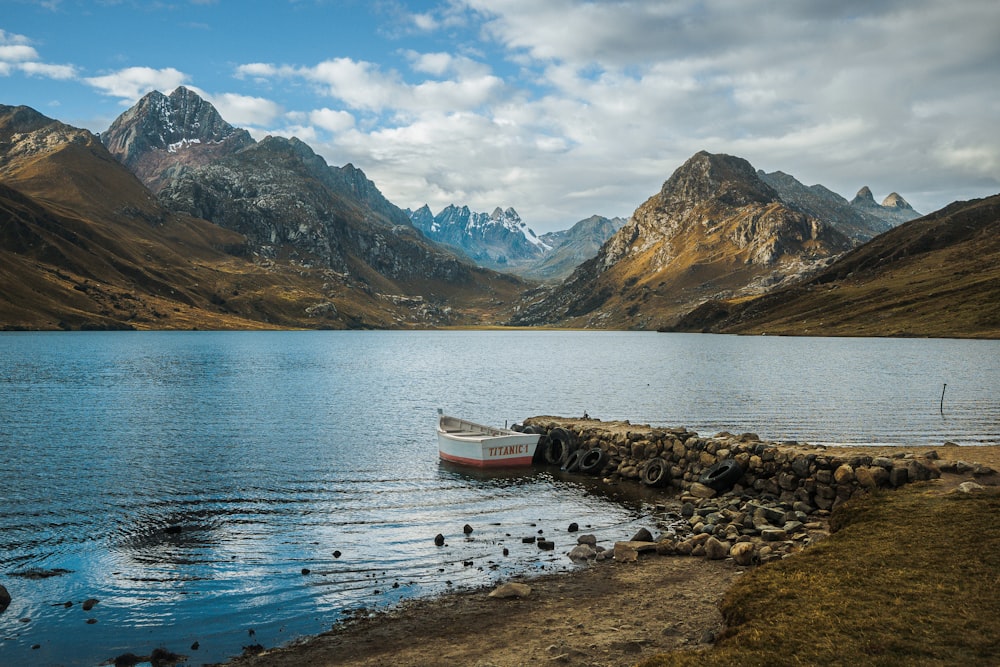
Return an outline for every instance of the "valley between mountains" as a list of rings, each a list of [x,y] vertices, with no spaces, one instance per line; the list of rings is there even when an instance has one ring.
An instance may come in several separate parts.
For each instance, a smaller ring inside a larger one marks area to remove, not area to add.
[[[401,210],[356,165],[331,166],[298,138],[268,137],[260,141],[226,122],[208,102],[183,86],[168,94],[148,93],[99,136],[46,117],[25,106],[0,106],[0,330],[346,328],[407,328],[513,326],[829,335],[1000,337],[1000,196],[953,204],[923,217],[894,192],[879,204],[866,186],[850,201],[820,185],[806,186],[783,172],[763,173],[738,156],[697,152],[626,218],[595,215],[557,232],[537,235],[512,207],[477,213],[458,201],[436,214],[427,207]]]

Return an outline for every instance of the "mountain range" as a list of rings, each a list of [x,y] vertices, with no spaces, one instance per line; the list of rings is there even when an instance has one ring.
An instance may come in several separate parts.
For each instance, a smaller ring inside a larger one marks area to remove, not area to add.
[[[90,132],[65,125],[28,108],[0,106],[0,215],[4,289],[0,296],[0,325],[4,328],[237,328],[282,327],[326,328],[473,325],[526,287],[516,279],[470,265],[421,237],[398,208],[382,215],[374,188],[355,168],[332,170],[299,141],[279,139],[248,144],[204,166],[188,166],[156,196]],[[182,162],[187,156],[183,145],[177,149]],[[133,145],[155,145],[138,138]],[[142,162],[142,150],[132,152]]]
[[[0,108],[0,328],[112,328],[397,327],[494,324],[793,333],[854,332],[918,335],[997,335],[997,303],[993,271],[996,206],[992,199],[954,205],[923,219],[895,192],[878,204],[866,186],[851,202],[820,185],[806,186],[784,172],[763,173],[739,157],[701,152],[691,157],[626,220],[592,216],[563,231],[536,236],[511,206],[480,214],[453,204],[434,216],[427,206],[406,212],[387,200],[358,167],[333,167],[300,140],[272,136],[259,141],[225,122],[212,106],[187,88],[148,94],[99,136],[45,117],[26,107]],[[869,301],[840,310],[820,293],[856,289],[866,293]],[[970,304],[961,318],[931,318],[930,311]],[[825,311],[839,313],[833,330]]]
[[[552,281],[566,278],[578,264],[595,255],[599,249],[625,222],[622,218],[610,219],[596,215],[578,222],[568,229],[537,236],[512,207],[505,209],[498,207],[491,213],[471,211],[468,206],[449,205],[435,216],[426,204],[415,211],[406,210],[411,222],[429,238],[445,245],[481,266],[539,280]]]

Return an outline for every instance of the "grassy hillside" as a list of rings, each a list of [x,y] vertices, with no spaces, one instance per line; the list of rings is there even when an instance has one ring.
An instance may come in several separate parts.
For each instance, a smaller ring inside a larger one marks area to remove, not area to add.
[[[708,302],[683,318],[672,330],[730,333],[798,335],[975,337],[1000,338],[1000,195],[969,202],[958,202],[928,216],[901,225],[840,258],[827,269],[803,283],[753,299]]]

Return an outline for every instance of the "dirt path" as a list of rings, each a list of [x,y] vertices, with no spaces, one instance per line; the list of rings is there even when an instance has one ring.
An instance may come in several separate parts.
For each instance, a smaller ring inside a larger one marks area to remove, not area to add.
[[[723,626],[717,605],[722,595],[743,569],[724,561],[707,562],[697,558],[642,555],[638,563],[599,562],[576,573],[517,580],[528,584],[532,590],[528,598],[497,599],[487,597],[488,590],[452,594],[440,598],[407,602],[394,610],[371,618],[359,619],[300,644],[233,661],[237,666],[410,666],[440,664],[516,667],[527,664],[625,666],[662,652],[696,646],[711,639]]]

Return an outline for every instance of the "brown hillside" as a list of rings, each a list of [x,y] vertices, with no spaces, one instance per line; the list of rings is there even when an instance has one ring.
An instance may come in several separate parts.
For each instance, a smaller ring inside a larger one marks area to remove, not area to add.
[[[680,320],[675,330],[798,335],[1000,337],[1000,194],[986,199],[955,203],[935,213],[901,225],[853,251],[807,281],[752,300],[732,300],[707,303]]]
[[[484,272],[475,272],[468,284],[430,296],[409,296],[384,281],[377,290],[344,274],[321,268],[304,268],[280,260],[250,261],[244,236],[191,216],[166,211],[133,175],[117,162],[91,133],[58,123],[26,107],[0,107],[0,286],[0,329],[171,328],[246,328],[279,327],[326,328],[427,326],[478,323],[494,301],[508,301],[520,286],[518,282]],[[439,305],[450,298],[451,310]]]
[[[626,224],[601,249],[596,258],[580,266],[565,283],[524,306],[512,321],[521,324],[556,323],[582,327],[654,329],[670,322],[703,301],[759,293],[793,277],[797,277],[851,246],[851,241],[831,227],[785,205],[775,190],[763,182],[748,162],[740,158],[700,152],[675,171],[658,192],[639,207]]]

